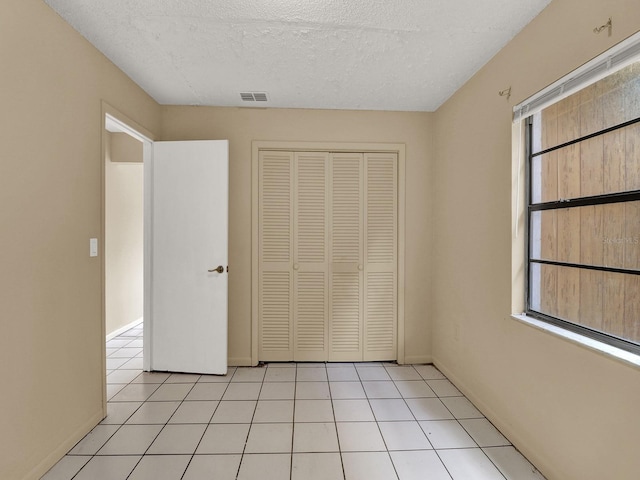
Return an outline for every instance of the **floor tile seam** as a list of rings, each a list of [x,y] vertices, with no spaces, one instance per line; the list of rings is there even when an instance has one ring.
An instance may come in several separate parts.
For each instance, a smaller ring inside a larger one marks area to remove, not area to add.
[[[102,458],[115,457],[130,457],[141,456],[145,457],[178,456],[192,456],[196,454],[182,453],[148,453],[144,454],[134,453],[119,453],[117,454],[111,454],[93,455],[93,456]],[[200,455],[214,455],[212,454],[197,454]]]
[[[89,456],[89,458],[80,468],[70,479],[71,480],[75,479],[77,476],[86,466],[94,457],[95,456]],[[51,469],[47,472],[48,473]]]
[[[399,475],[388,448],[387,443],[382,432],[373,408],[371,404],[371,400],[363,384],[360,376],[360,372],[356,370],[360,379],[361,386],[367,398],[366,399],[373,416],[379,433],[385,447],[386,452],[395,474],[398,480],[399,479]],[[346,472],[344,472],[344,465],[343,467],[343,473],[346,479]],[[341,453],[341,460],[342,458],[342,451]],[[337,425],[336,428],[337,431]]]
[[[197,452],[192,455],[195,457],[217,456],[240,456],[243,454],[236,452],[228,452],[208,453],[197,453]]]
[[[126,423],[144,404],[147,400],[141,402],[139,406],[126,418],[125,418],[123,422],[119,424],[115,424],[119,426],[109,438],[108,440],[103,443],[101,447],[97,449],[93,456],[97,456],[98,453],[108,442]],[[128,383],[127,385],[131,385],[134,380],[144,373],[144,371],[143,371]],[[105,417],[105,419],[109,416],[107,411],[107,417]],[[118,338],[121,336],[118,336],[114,338]],[[107,402],[107,409],[108,407],[108,403],[110,402]],[[105,420],[102,418],[101,422]],[[156,388],[157,389],[153,391],[155,392],[158,389]],[[111,402],[114,403],[119,403],[117,402]],[[102,424],[103,423],[99,423],[98,425]],[[84,439],[86,436],[82,438]]]
[[[168,421],[167,422],[149,423],[129,423],[124,425],[135,426],[155,426],[159,425],[166,426],[176,426],[181,425],[179,426],[198,425],[216,425],[215,423],[207,422],[174,422],[172,423]],[[151,402],[154,403],[162,403],[160,402]]]
[[[136,463],[127,476],[126,479],[128,479],[142,461],[142,460],[145,456],[145,455],[148,450],[158,437],[162,431],[164,427],[158,431],[158,432],[154,438],[150,443],[145,451],[140,457]],[[136,411],[143,406],[146,401],[140,405]],[[102,448],[104,448],[105,443]]]
[[[181,476],[179,480],[182,480],[186,474],[186,473],[189,468],[195,456],[195,451],[194,449],[194,453],[190,455],[189,461],[187,463]],[[205,431],[206,433],[206,428]]]
[[[296,371],[294,377],[294,382],[293,380],[294,385],[293,400],[292,398],[293,404],[293,410],[292,414],[293,422],[293,429],[292,436],[295,437],[295,433],[296,413],[296,405],[297,383],[297,363],[294,367]],[[292,441],[292,451],[293,449],[293,439]]]
[[[478,443],[464,427],[459,420],[454,418],[453,421],[455,421],[471,439],[476,446],[466,447],[457,447],[443,448],[437,449],[434,445],[434,450],[445,450],[462,449],[477,448],[482,450],[482,447]],[[452,421],[452,419],[441,419],[439,420],[424,420],[426,421],[435,422],[439,422]],[[428,438],[427,434],[422,427],[418,421],[420,427]],[[491,460],[485,452],[483,451],[484,455]]]
[[[479,448],[481,448],[477,441],[472,436],[469,432],[459,420],[460,419],[456,419],[454,415],[454,419],[463,430],[471,439],[477,446]],[[474,448],[476,447],[471,447]]]
[[[189,469],[189,466],[193,460],[203,439],[209,428],[208,424],[202,432],[202,435],[198,441],[198,443],[195,448],[194,448],[190,458],[180,477],[180,480],[182,480],[186,474]],[[176,412],[173,412],[174,416],[177,411],[178,411],[180,407],[176,408]],[[219,402],[217,406],[216,404],[216,409],[218,408]],[[212,412],[211,416],[213,419],[213,414]],[[214,412],[215,414],[215,410],[214,408]],[[171,418],[168,419],[171,420]]]
[[[158,438],[165,428],[169,423],[170,419],[175,415],[175,413],[180,407],[184,401],[184,399],[194,388],[196,383],[194,382],[191,388],[182,400],[180,400],[178,405],[174,411],[169,417],[166,422],[159,424],[153,424],[156,425],[162,425],[162,426],[152,441],[151,441],[143,454],[143,458],[146,455],[151,447]],[[160,388],[160,386],[164,385],[171,376],[170,374],[164,381],[163,383],[159,384],[149,396],[142,403],[135,412],[130,415],[125,421],[123,425],[144,405],[148,402],[150,397]],[[141,462],[138,462],[132,471],[137,467],[137,465]],[[206,431],[206,427],[202,434],[203,436]],[[134,378],[138,378],[137,376]]]
[[[119,425],[121,426],[125,424],[148,400],[148,398],[145,400],[140,402],[140,405]],[[125,403],[128,401],[117,402],[119,401],[107,401],[107,407],[109,403]],[[130,382],[126,385],[131,385],[134,380],[144,373],[144,371],[143,371]],[[151,396],[161,385],[165,383],[164,382],[160,384],[159,383],[157,388],[149,395]]]
[[[294,448],[295,428],[295,424],[292,418],[291,426],[292,424],[291,433],[290,449],[289,466],[289,479],[292,480],[293,472],[293,452]],[[293,414],[295,419],[295,409]],[[295,400],[294,402],[294,410],[295,408]]]
[[[77,477],[96,456],[97,455],[92,455],[90,459],[72,476],[71,479],[72,480],[76,479]]]
[[[391,456],[387,442],[383,434],[372,407],[369,401],[369,406],[372,411],[373,415],[376,420],[375,423],[383,443],[386,452],[392,467],[396,476],[396,480],[400,478],[399,474]]]
[[[394,385],[400,394],[402,398],[439,398],[435,392],[428,384],[426,380],[422,379],[420,380],[392,380],[394,384]],[[433,396],[427,397],[422,396],[418,397],[407,397],[401,392],[399,386],[398,388],[397,382],[407,382],[412,381],[421,382],[425,384],[433,394]]]
[[[163,425],[158,432],[142,454],[138,453],[132,454],[100,454],[100,450],[108,443],[108,441],[104,443],[100,449],[96,452],[94,456],[106,457],[107,456],[131,456],[140,455],[144,456],[151,446],[155,441],[163,430],[166,424],[130,424],[122,423],[118,429],[118,432],[124,426],[154,426]],[[138,409],[142,407],[141,405]]]
[[[142,456],[153,455],[149,453],[149,451],[155,442],[169,424],[169,420],[174,415],[172,414],[170,418],[162,426],[162,427],[147,448]],[[195,453],[208,427],[205,427],[197,444],[194,450]],[[189,454],[185,453],[186,454],[174,453],[168,453],[167,455],[193,455],[193,453]],[[188,425],[205,425],[203,424],[185,424]],[[176,410],[177,412],[177,407]],[[175,410],[174,413],[175,415]]]
[[[116,351],[115,351],[105,357],[108,358],[124,358],[131,359],[136,358],[136,355],[138,354],[130,355],[126,355],[121,357],[119,356],[113,356],[120,350],[128,347],[119,347],[121,348],[117,348]],[[114,348],[112,347],[107,347],[110,348]]]
[[[92,458],[99,455],[97,455],[98,453],[108,442],[121,428],[125,424],[115,424],[118,426],[115,430],[96,450],[93,454],[89,454]],[[67,452],[65,456],[82,456],[82,454],[71,454],[70,452],[92,432],[97,427],[102,424],[98,424],[84,437],[79,441]]]
[[[140,400],[131,400],[111,401],[111,403],[120,403],[125,402],[138,401],[144,403],[146,403],[153,394],[159,389],[162,384],[157,384],[135,383],[134,385],[133,380],[126,385],[128,386],[141,385],[155,385],[156,388],[144,399]],[[134,380],[139,376],[139,375],[134,378]]]
[[[477,447],[488,460],[494,466],[496,470],[501,476],[504,480],[509,480],[507,477],[493,460],[487,454],[484,450],[483,447]],[[439,450],[464,450],[475,449],[476,447],[468,447],[464,448],[441,449]],[[537,468],[532,464],[531,464],[533,468]],[[446,464],[445,467],[446,469]]]
[[[510,480],[509,479],[496,462],[494,462],[492,458],[488,455],[485,449],[490,448],[507,448],[511,447],[525,459],[530,465],[534,470],[534,471],[539,473],[543,478],[545,478],[535,465],[529,461],[527,457],[526,457],[513,445],[507,445],[503,446],[499,446],[479,447],[488,458],[489,460],[506,480]]]
[[[421,422],[446,422],[455,421],[459,423],[458,421],[459,420],[454,417],[455,418],[446,418],[421,420],[418,420],[419,424]],[[460,419],[463,420],[467,420],[465,419]],[[466,428],[465,431],[466,433]]]
[[[468,430],[460,420],[481,420],[479,419],[460,419],[456,418],[456,420],[470,437],[475,441],[479,448],[486,448],[502,446],[513,446],[509,439],[487,418],[483,417],[482,419],[486,420],[508,443],[509,441],[508,445],[491,445],[481,446],[478,441],[474,438],[469,429]]]
[[[441,399],[442,398],[451,398],[449,397],[443,397],[437,396],[436,398],[439,400],[442,405],[449,413],[452,417],[452,419],[458,420],[454,413],[453,413]],[[452,420],[450,419],[437,419],[440,420]],[[432,421],[436,421],[438,420],[434,420]]]
[[[245,439],[242,451],[240,455],[240,461],[238,465],[238,469],[236,472],[236,478],[239,476],[240,470],[242,466],[245,455],[248,442],[254,422],[255,415],[257,408],[258,404],[258,400],[255,399],[255,404],[251,420],[249,423],[249,428],[247,431],[247,435]],[[266,370],[261,383],[260,390],[258,394],[258,399],[259,399],[260,394],[264,385],[264,378],[266,375]],[[237,368],[233,375],[234,375],[238,372]],[[229,383],[230,385],[232,380],[231,378]]]
[[[417,418],[415,414],[406,401],[406,399],[402,398],[403,401],[407,409],[408,409],[412,416],[414,420],[413,421],[417,422],[420,429],[423,433],[426,438],[428,443],[433,447],[431,448],[435,448],[431,442],[427,434],[419,423],[421,421],[417,419]]]
[[[438,451],[434,449],[436,455],[442,466],[446,471],[450,478],[453,480],[453,476],[450,471],[448,467],[443,460]]]
[[[331,389],[329,388],[330,401],[333,417],[333,423],[336,435],[337,446],[339,454],[341,466],[342,471],[343,479],[346,479],[346,472],[345,470],[341,444],[340,441],[340,437],[337,426],[338,422],[336,420],[335,411]]]

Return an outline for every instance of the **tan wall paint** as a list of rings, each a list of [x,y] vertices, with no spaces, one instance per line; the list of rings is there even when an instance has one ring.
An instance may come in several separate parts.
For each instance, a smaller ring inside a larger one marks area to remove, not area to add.
[[[512,191],[511,112],[514,105],[635,32],[640,26],[640,4],[635,0],[556,0],[435,113],[434,208],[433,359],[551,480],[624,479],[638,478],[640,462],[636,447],[640,444],[640,370],[512,320],[511,251],[521,256],[522,235],[513,239]],[[593,34],[593,28],[606,22],[611,15],[613,22],[613,36]],[[511,100],[498,96],[498,91],[512,86]],[[515,264],[513,276],[517,276],[521,264]]]
[[[105,189],[105,298],[106,324],[105,329],[107,335],[141,318],[143,314],[143,153],[141,142],[123,133],[108,134],[109,139],[105,164]]]
[[[143,159],[143,143],[126,133],[115,132],[117,133],[109,133],[110,141],[110,151],[111,161],[120,163],[127,162],[142,163]]]
[[[162,111],[162,136],[163,140],[230,139],[230,229],[229,274],[230,303],[229,308],[229,359],[232,364],[250,364],[251,357],[251,141],[266,140],[317,142],[381,142],[406,144],[406,230],[405,347],[406,361],[420,362],[431,361],[429,307],[430,280],[432,276],[429,260],[430,254],[431,187],[430,182],[432,114],[424,113],[233,108],[163,106]]]
[[[0,300],[1,309],[0,363],[3,367],[3,386],[0,404],[0,478],[9,480],[39,477],[103,416],[104,336],[101,317],[102,313],[101,257],[89,258],[89,237],[101,237],[101,180],[103,160],[101,149],[101,99],[106,101],[150,130],[158,132],[159,108],[156,103],[40,0],[1,0],[0,5],[0,103],[2,110],[0,117]]]

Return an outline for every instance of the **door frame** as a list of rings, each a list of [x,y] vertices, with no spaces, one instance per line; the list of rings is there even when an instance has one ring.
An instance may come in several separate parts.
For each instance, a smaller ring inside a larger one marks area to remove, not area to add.
[[[310,152],[319,151],[361,153],[396,153],[398,158],[398,183],[397,188],[398,196],[397,253],[398,269],[397,292],[397,329],[396,342],[397,364],[405,364],[405,320],[404,316],[405,304],[405,211],[406,205],[405,190],[405,144],[399,143],[376,143],[372,142],[360,143],[326,142],[274,141],[252,141],[252,246],[251,259],[252,271],[251,346],[251,365],[258,365],[258,353],[259,331],[258,319],[259,291],[259,197],[259,155],[261,151],[287,151]]]
[[[125,133],[137,139],[143,143],[143,189],[144,193],[143,206],[143,250],[143,270],[144,285],[143,298],[143,339],[144,351],[148,350],[150,343],[151,317],[151,291],[150,287],[151,275],[151,215],[150,208],[152,196],[151,186],[152,162],[151,164],[152,144],[157,137],[133,120],[103,100],[101,106],[101,209],[101,222],[99,244],[101,294],[102,376],[103,417],[107,415],[106,362],[106,258],[105,251],[106,225],[106,166],[105,162],[107,145],[107,125],[111,128],[116,127],[120,132]],[[148,372],[150,365],[150,355],[145,354],[143,358],[143,369]]]

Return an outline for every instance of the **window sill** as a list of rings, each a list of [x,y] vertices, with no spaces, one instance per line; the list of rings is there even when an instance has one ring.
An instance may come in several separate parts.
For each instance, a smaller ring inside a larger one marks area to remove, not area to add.
[[[511,317],[516,320],[526,324],[537,329],[550,333],[603,355],[636,367],[640,367],[640,356],[622,349],[607,344],[564,329],[559,327],[523,314],[512,314]]]

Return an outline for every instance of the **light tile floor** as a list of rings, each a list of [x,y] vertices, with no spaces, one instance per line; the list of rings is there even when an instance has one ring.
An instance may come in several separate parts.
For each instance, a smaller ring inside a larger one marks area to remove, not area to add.
[[[43,480],[142,480],[378,480],[505,480],[540,480],[544,478],[476,408],[432,365],[401,366],[383,363],[272,363],[254,368],[230,368],[226,376],[215,376],[142,372],[142,326],[138,326],[107,342],[107,382],[108,416],[44,476]]]

